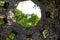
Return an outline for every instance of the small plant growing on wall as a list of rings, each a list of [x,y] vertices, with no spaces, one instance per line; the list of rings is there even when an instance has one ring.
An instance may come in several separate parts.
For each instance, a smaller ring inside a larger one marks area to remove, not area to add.
[[[4,3],[4,1],[0,1],[0,5],[1,7],[4,6],[5,1]]]
[[[48,35],[48,33],[46,29],[45,30],[44,29],[42,33],[44,38],[46,38]]]
[[[0,25],[4,24],[4,20],[2,19],[0,19]]]
[[[5,39],[8,40],[13,40],[15,36],[15,35],[16,34],[12,33]]]

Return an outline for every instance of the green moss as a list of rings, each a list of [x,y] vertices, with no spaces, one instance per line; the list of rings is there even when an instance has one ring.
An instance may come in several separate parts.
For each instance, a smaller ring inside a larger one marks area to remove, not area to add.
[[[53,20],[54,18],[54,12],[51,12],[51,16],[50,16]]]
[[[32,38],[26,38],[26,40],[32,40]]]
[[[2,19],[0,19],[0,25],[4,24],[4,20]]]
[[[0,6],[4,6],[4,2],[2,1],[0,1]]]
[[[36,26],[40,19],[38,16],[33,13],[31,14],[27,14],[21,13],[23,12],[17,9],[14,9],[13,13],[15,14],[16,19],[17,23],[21,25],[26,28],[32,27]],[[30,17],[30,18],[29,19],[29,17]]]
[[[6,40],[11,40],[8,38],[6,38]]]
[[[13,40],[15,36],[15,35],[16,34],[12,33],[5,39],[8,40]]]
[[[15,36],[14,32],[13,34],[12,32],[9,36],[9,38],[13,40]]]

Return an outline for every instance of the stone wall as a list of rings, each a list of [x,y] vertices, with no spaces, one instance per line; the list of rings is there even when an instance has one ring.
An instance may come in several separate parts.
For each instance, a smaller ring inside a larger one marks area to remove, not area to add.
[[[32,37],[32,40],[58,40],[59,39],[60,31],[60,26],[59,28],[60,24],[60,17],[59,19],[60,15],[60,11],[59,13],[60,9],[60,5],[59,2],[60,4],[59,0],[31,0],[34,2],[38,5],[41,6],[42,12],[42,17],[41,21],[39,21],[38,25],[34,28],[30,28],[28,29],[24,28],[20,25],[14,22],[13,21],[11,25],[8,25],[8,23],[0,26],[0,40],[5,40],[8,35],[12,32],[17,35],[15,36],[14,40],[26,40],[26,38],[27,36]],[[42,32],[45,28],[47,30],[49,35],[48,36],[47,38],[44,38],[42,34]],[[13,0],[5,0],[5,1],[9,1],[10,5],[11,4],[11,1],[12,1],[13,4],[11,5],[10,6],[8,9],[10,9],[7,11],[9,11],[13,8],[10,8],[14,6],[12,5],[14,5],[16,1]],[[51,12],[52,14],[53,12],[54,16],[53,18],[51,17],[50,17]],[[49,15],[49,13],[50,13],[50,14]]]

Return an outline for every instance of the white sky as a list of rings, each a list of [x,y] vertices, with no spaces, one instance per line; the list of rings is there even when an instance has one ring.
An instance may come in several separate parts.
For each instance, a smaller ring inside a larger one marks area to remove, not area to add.
[[[17,7],[17,9],[21,10],[24,14],[30,14],[35,13],[40,19],[41,17],[41,9],[38,7],[40,6],[38,6],[31,1],[22,1],[24,2],[20,2]]]

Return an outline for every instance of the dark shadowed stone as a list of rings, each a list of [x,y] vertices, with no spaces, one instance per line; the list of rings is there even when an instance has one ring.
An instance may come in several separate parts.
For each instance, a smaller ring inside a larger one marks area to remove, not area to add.
[[[43,0],[38,0],[40,2]]]
[[[43,40],[42,37],[42,36],[37,30],[32,36],[32,40]]]
[[[12,31],[17,34],[20,34],[18,33],[22,32],[22,30],[18,28],[18,25],[16,29],[15,25],[13,28],[12,26]]]
[[[57,0],[56,3],[58,5],[60,5],[60,0]]]
[[[60,40],[60,35],[58,35],[57,38],[57,40]]]
[[[21,35],[15,35],[17,36],[13,39],[16,40],[25,40],[26,38],[27,37],[23,34],[19,34]]]
[[[4,7],[4,8],[8,8],[9,4],[9,2],[5,2]]]
[[[46,17],[49,18],[50,18],[50,11],[46,11],[45,14],[46,12]]]
[[[0,31],[1,33],[3,29],[1,25],[0,27]]]
[[[5,40],[6,39],[6,35],[4,35],[0,34],[0,40]]]
[[[7,20],[7,18],[3,18],[4,22],[5,23],[3,24],[8,23]]]
[[[31,28],[24,30],[26,31],[26,35],[31,35],[35,32],[35,28]]]

